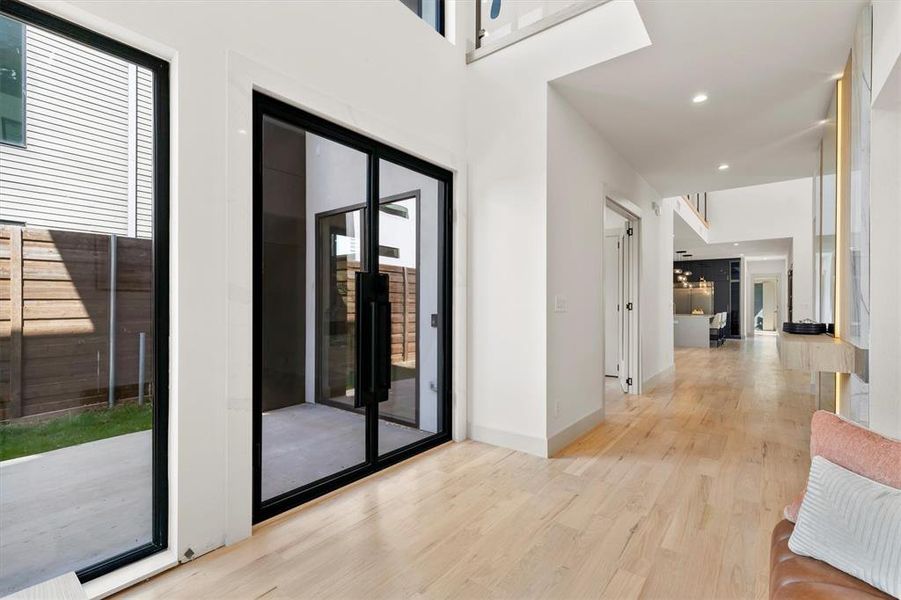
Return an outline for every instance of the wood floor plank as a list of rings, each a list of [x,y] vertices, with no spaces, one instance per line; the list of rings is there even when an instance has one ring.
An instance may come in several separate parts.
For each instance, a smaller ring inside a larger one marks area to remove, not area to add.
[[[252,538],[199,558],[119,594],[125,598],[261,598],[267,600],[294,598],[453,598],[457,599],[582,598],[761,598],[767,595],[769,536],[785,505],[801,490],[809,467],[809,421],[815,405],[806,375],[781,370],[774,340],[730,341],[720,349],[677,349],[675,371],[643,395],[623,397],[614,380],[609,387],[605,421],[550,460],[470,441],[442,446],[254,528]]]

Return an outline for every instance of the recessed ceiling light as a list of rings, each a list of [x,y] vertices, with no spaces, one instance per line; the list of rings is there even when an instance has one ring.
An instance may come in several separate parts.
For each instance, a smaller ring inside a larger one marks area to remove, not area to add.
[[[727,170],[731,167],[727,164],[725,163],[723,163],[718,166],[718,170],[723,171]]]
[[[822,119],[817,123],[820,125],[824,125],[828,123],[830,121],[827,119]]]
[[[844,73],[843,72],[839,72],[832,75],[831,79],[836,81],[841,79],[844,75]]]
[[[734,246],[738,246],[741,245],[737,242],[733,243]]]
[[[697,93],[692,99],[692,103],[699,104],[705,102],[708,100],[708,95],[702,92],[701,93]]]

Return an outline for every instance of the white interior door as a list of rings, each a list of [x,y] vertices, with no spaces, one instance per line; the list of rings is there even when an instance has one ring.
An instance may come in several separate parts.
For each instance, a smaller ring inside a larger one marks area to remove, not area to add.
[[[776,327],[777,315],[777,282],[770,280],[763,282],[762,290],[763,292],[763,331],[774,331]]]
[[[618,336],[620,340],[618,358],[618,374],[620,383],[624,392],[629,393],[628,380],[629,376],[628,359],[630,355],[630,327],[628,306],[631,296],[631,279],[629,271],[631,256],[630,257],[631,237],[625,234],[630,223],[626,222],[620,235],[619,240],[618,265],[618,276],[619,302],[620,308],[618,322],[619,329]]]

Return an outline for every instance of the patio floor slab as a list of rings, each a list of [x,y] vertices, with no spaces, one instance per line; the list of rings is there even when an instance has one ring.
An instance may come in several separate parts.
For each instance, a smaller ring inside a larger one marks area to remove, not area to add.
[[[35,455],[0,462],[0,596],[92,564],[151,541],[152,494],[150,430],[86,443]],[[363,461],[363,415],[322,405],[300,404],[264,414],[263,495],[266,499]],[[380,453],[397,448],[432,435],[411,428],[380,421]]]

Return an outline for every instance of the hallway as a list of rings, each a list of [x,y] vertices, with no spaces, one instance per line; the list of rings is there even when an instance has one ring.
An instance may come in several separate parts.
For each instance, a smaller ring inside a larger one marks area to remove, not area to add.
[[[774,338],[729,342],[719,349],[677,349],[675,373],[641,397],[622,397],[608,403],[608,420],[551,461],[474,442],[448,444],[257,527],[252,538],[195,560],[122,594],[129,598],[392,598],[417,596],[433,598],[509,598],[548,597],[749,598],[767,595],[769,536],[784,507],[804,483],[808,466],[808,425],[814,402],[805,375],[780,370]]]

